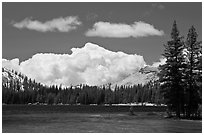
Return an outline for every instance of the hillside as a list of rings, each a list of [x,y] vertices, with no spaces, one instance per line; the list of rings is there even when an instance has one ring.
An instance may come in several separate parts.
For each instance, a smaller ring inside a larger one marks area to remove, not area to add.
[[[131,74],[127,77],[120,81],[113,83],[111,87],[113,89],[116,85],[119,86],[123,85],[127,86],[131,86],[139,84],[142,84],[143,85],[151,81],[159,80],[158,79],[157,73],[159,72],[157,68],[155,67],[147,66],[145,67],[140,69],[139,72],[134,72],[136,73]]]
[[[20,73],[17,72],[13,70],[10,70],[6,68],[2,67],[2,84],[5,85],[9,86],[11,82],[14,83],[14,82],[19,84],[20,88],[20,90],[23,90],[23,81],[25,76]]]

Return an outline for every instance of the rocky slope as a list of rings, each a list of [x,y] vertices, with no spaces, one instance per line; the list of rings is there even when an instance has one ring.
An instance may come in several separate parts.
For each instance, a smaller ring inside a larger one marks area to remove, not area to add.
[[[111,85],[111,88],[113,88],[117,85],[118,86],[124,85],[127,86],[131,86],[139,84],[143,84],[143,85],[151,81],[159,80],[158,79],[157,73],[159,72],[157,68],[155,67],[147,66],[143,68],[141,68],[139,72],[134,72],[136,73],[131,74],[126,78],[123,79],[123,80],[116,82]]]
[[[2,81],[3,85],[8,85],[9,86],[11,82],[18,82],[18,85],[19,83],[21,87],[20,88],[22,91],[23,89],[23,84],[24,76],[21,74],[13,70],[10,70],[6,68],[2,67]]]

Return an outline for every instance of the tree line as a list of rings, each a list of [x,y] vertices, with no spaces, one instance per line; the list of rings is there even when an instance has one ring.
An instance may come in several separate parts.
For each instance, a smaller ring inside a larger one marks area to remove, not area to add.
[[[140,84],[132,86],[115,86],[114,90],[111,89],[111,83],[107,86],[102,86],[100,87],[96,86],[80,85],[77,87],[72,87],[63,88],[60,86],[53,85],[51,86],[45,86],[30,79],[24,76],[22,85],[19,81],[10,80],[9,82],[2,84],[2,102],[6,104],[27,104],[31,103],[31,104],[35,103],[44,104],[44,103],[49,104],[81,104],[85,105],[94,104],[100,105],[105,104],[116,104],[139,103],[146,103],[144,102],[152,103],[160,105],[163,101],[162,95],[159,90],[159,81],[151,82],[151,81],[145,85]]]

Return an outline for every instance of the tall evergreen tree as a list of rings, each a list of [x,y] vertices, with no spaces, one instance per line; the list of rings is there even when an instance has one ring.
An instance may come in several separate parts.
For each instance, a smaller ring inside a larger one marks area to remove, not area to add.
[[[164,53],[163,55],[166,59],[166,64],[162,65],[160,68],[161,71],[159,75],[160,76],[161,88],[164,93],[164,98],[170,110],[175,111],[177,117],[180,117],[180,114],[184,107],[184,90],[182,86],[183,86],[183,75],[184,63],[183,52],[184,46],[183,37],[180,36],[179,33],[177,26],[176,21],[174,21],[171,33],[171,40],[166,43],[168,44],[164,45],[165,47]]]
[[[186,90],[187,94],[187,117],[190,117],[191,114],[196,112],[198,108],[198,104],[200,103],[201,105],[201,96],[199,96],[199,86],[202,87],[202,81],[201,77],[202,71],[202,66],[201,62],[202,56],[201,42],[199,42],[197,41],[198,33],[197,35],[196,30],[193,25],[189,30],[186,41],[186,58],[187,67],[185,71],[186,72],[187,92]]]

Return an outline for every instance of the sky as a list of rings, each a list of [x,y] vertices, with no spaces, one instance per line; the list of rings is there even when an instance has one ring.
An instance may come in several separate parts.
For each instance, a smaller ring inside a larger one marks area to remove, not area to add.
[[[198,40],[202,40],[202,3],[183,3],[174,2],[162,3],[144,2],[146,3],[136,2],[131,3],[125,2],[120,3],[116,2],[102,3],[98,2],[94,3],[88,2],[68,3],[29,3],[4,3],[2,5],[2,50],[3,66],[11,68],[21,72],[31,78],[48,85],[53,84],[60,84],[65,85],[85,83],[91,85],[99,85],[119,81],[143,67],[149,65],[157,66],[161,63],[166,62],[162,59],[162,54],[164,50],[164,46],[170,38],[170,34],[172,26],[174,20],[176,20],[180,35],[186,37],[188,30],[193,24],[196,29],[198,34]]]
[[[2,34],[3,39],[2,42],[2,52],[3,58],[9,59],[18,58],[22,61],[32,57],[33,54],[39,53],[50,52],[63,54],[64,53],[71,53],[71,48],[76,47],[83,47],[88,42],[95,43],[109,50],[116,51],[122,51],[129,54],[135,54],[142,55],[147,63],[150,64],[159,60],[164,49],[163,45],[170,39],[170,33],[174,19],[177,21],[178,28],[182,36],[186,36],[189,28],[194,25],[198,33],[200,41],[202,36],[202,4],[197,2],[198,3],[151,3],[147,2],[143,3],[138,2],[132,3],[98,3],[100,2],[92,3],[87,2],[85,3],[69,3],[3,3],[2,8],[3,8],[2,17],[2,27],[3,31]],[[118,24],[120,23],[130,25],[140,21],[141,21],[154,26],[155,29],[164,31],[164,34],[159,36],[157,35],[142,37],[127,37],[123,38],[111,37],[89,36],[84,35],[88,29],[92,29],[94,24],[98,22],[106,22]],[[26,18],[32,18],[43,23],[55,18],[66,17],[70,16],[76,16],[81,23],[77,28],[68,32],[51,31],[41,32],[24,28],[20,29],[13,26],[13,22],[20,22]]]

